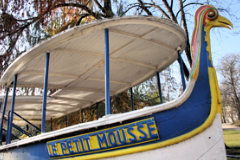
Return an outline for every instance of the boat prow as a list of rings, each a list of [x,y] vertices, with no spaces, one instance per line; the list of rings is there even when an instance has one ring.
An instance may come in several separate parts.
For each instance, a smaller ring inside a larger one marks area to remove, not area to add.
[[[186,38],[183,30],[177,25],[169,20],[152,17],[125,17],[123,18],[116,18],[99,21],[70,29],[45,41],[23,54],[12,63],[3,75],[0,82],[5,88],[9,88],[13,83],[13,94],[16,87],[33,87],[44,88],[43,100],[39,97],[22,97],[13,95],[11,101],[5,98],[5,102],[13,102],[3,105],[4,111],[1,118],[5,120],[4,113],[9,111],[10,116],[7,120],[9,124],[7,142],[0,146],[0,155],[6,159],[113,159],[152,159],[182,159],[186,160],[199,159],[225,159],[225,151],[221,126],[221,118],[219,96],[214,69],[211,63],[211,58],[206,54],[202,54],[196,63],[196,70],[192,70],[190,79],[186,88],[182,64],[181,53],[185,47]],[[181,96],[172,101],[140,109],[118,114],[111,114],[110,97],[132,88],[160,72],[177,60],[179,61],[184,91]],[[45,132],[45,122],[91,106],[105,100],[105,106],[106,115],[98,120],[78,124],[54,131]],[[19,122],[19,115],[30,123],[41,124],[41,134],[21,140],[11,142],[11,132],[12,122]],[[201,38],[202,52],[207,52],[207,42]],[[55,90],[51,95],[47,94],[48,89]],[[14,115],[16,111],[18,116]]]

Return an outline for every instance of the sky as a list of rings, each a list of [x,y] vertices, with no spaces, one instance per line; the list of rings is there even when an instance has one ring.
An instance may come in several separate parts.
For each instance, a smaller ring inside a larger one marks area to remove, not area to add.
[[[234,28],[230,30],[231,29],[223,28],[213,28],[210,33],[211,45],[211,50],[213,59],[213,63],[215,67],[219,65],[221,65],[221,58],[228,55],[233,54],[240,54],[240,0],[213,0],[209,1],[209,3],[218,9],[220,15],[225,17],[230,20],[233,24]],[[194,26],[194,14],[196,10],[201,6],[199,5],[191,5],[189,6],[184,8],[185,13],[187,13],[186,16],[189,34],[190,34],[190,40],[191,38],[191,34],[193,30]],[[179,9],[178,3],[175,3],[174,7],[173,9],[176,13]],[[155,17],[156,16],[160,16],[158,11],[156,9],[156,12],[153,12]],[[184,61],[187,62],[186,57],[183,53],[183,55]],[[200,0],[197,2],[206,2],[206,0]],[[192,2],[189,0],[185,2],[187,3]],[[219,78],[221,78],[220,74],[218,73],[217,72]],[[223,7],[226,11],[221,10]],[[131,11],[129,14],[133,14]]]
[[[211,5],[212,5],[218,9],[220,15],[230,20],[234,26],[231,30],[227,28],[212,28],[210,32],[211,47],[211,51],[213,60],[213,64],[215,68],[220,65],[221,65],[221,59],[226,56],[232,54],[239,54],[240,56],[240,0],[216,0],[214,1],[210,1]],[[188,28],[190,36],[190,38],[194,27],[194,14],[197,9],[200,5],[196,5],[194,6],[185,8],[185,12],[188,13],[187,16],[187,20]],[[221,74],[216,69],[219,82],[219,84],[222,79]],[[228,11],[222,11],[218,8],[223,8],[227,10]],[[187,62],[186,58],[187,57],[183,56],[185,62]]]
[[[234,27],[233,29],[221,28],[213,28],[211,31],[211,36],[210,34],[211,42],[211,46],[213,61],[215,67],[222,64],[220,60],[225,56],[232,54],[240,54],[240,0],[218,0],[216,4],[212,4],[217,8],[220,8],[224,6],[228,12],[228,13],[220,11],[220,15],[221,15],[227,18],[233,23]],[[184,8],[189,12],[193,14],[189,15],[188,14],[189,18],[187,22],[189,27],[189,31],[190,35],[191,35],[193,28],[194,23],[193,20],[194,14],[196,10],[199,6],[195,6],[197,7],[189,8]],[[221,81],[221,77],[219,73],[217,74]],[[239,19],[235,18],[238,17]],[[187,62],[187,60],[184,61]]]
[[[228,1],[228,3],[232,3],[230,5],[229,11],[231,15],[230,15],[226,13],[220,14],[221,15],[229,19],[232,23],[234,27],[231,30],[226,28],[214,28],[212,29],[210,34],[211,42],[211,49],[212,53],[213,61],[215,67],[221,65],[221,59],[226,56],[232,54],[239,54],[240,56],[240,0],[230,0],[232,1]],[[217,70],[218,77],[221,81],[221,77]],[[239,19],[235,18],[238,17]]]

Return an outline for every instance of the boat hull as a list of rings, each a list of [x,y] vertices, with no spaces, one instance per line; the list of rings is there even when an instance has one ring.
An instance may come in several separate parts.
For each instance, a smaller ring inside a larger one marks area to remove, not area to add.
[[[160,160],[174,160],[178,159],[185,160],[225,160],[226,158],[226,152],[225,150],[223,137],[220,114],[217,114],[217,115],[212,125],[207,129],[203,132],[195,136],[180,143],[179,143],[165,147],[147,151],[126,155],[116,157],[106,158],[102,158],[105,160],[124,160],[128,159],[135,160],[143,159]]]
[[[204,131],[191,138],[186,140],[179,143],[168,146],[141,152],[137,152],[132,154],[125,154],[123,149],[122,151],[122,155],[120,154],[117,156],[106,158],[101,158],[104,159],[112,160],[119,159],[117,160],[128,159],[134,160],[143,159],[159,160],[164,159],[172,160],[179,159],[189,160],[200,159],[213,159],[222,160],[226,159],[226,157],[222,131],[220,114],[217,114],[211,126]],[[40,142],[17,148],[11,149],[0,153],[0,159],[14,159],[18,160],[33,159],[35,160],[50,159],[47,149],[46,143]],[[75,156],[77,157],[63,158],[66,159],[96,159],[90,156]],[[107,154],[112,152],[110,151],[104,153]]]

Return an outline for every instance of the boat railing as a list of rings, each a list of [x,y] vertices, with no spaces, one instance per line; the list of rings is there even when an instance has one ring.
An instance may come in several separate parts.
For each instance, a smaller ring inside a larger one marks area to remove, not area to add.
[[[19,137],[12,133],[11,136],[15,139],[20,140],[20,138]],[[3,131],[3,135],[8,135],[7,134],[7,130],[3,128],[2,131]],[[3,139],[1,139],[0,142],[1,144],[3,141]],[[7,137],[5,136],[6,137],[1,137],[7,139]]]
[[[30,137],[34,136],[32,134],[27,131],[26,131],[19,126],[13,123],[14,122],[10,123],[9,118],[11,113],[10,112],[12,111],[9,111],[8,114],[8,118],[4,117],[5,121],[7,121],[8,126],[7,131],[7,136],[6,141],[7,139],[6,143],[9,144],[11,141],[8,140],[12,138],[11,137],[12,133],[10,133],[9,128],[12,127],[13,127],[17,130],[23,134],[29,136]],[[18,138],[19,140],[19,137]]]
[[[12,127],[16,128],[18,130],[24,134],[29,135],[27,136],[32,136],[32,135],[15,124],[13,124],[13,116],[15,115],[22,119],[42,133],[46,132],[46,106],[47,102],[48,82],[48,72],[49,64],[50,54],[48,51],[46,54],[45,72],[43,96],[42,113],[42,117],[41,130],[37,127],[32,124],[18,114],[14,113],[15,97],[16,93],[17,79],[18,75],[16,74],[15,74],[13,82],[13,90],[12,103],[10,111],[8,112],[8,116],[9,118],[7,120],[9,124],[8,125],[8,130],[7,143],[11,143],[11,139]],[[109,48],[108,31],[106,28],[105,33],[105,66],[105,72],[106,76],[105,83],[105,115],[113,114],[111,112],[110,102],[111,100],[110,93],[110,86],[109,71],[110,73],[109,64]],[[178,60],[180,68],[181,77],[183,89],[183,91],[185,90],[186,86],[183,67],[183,61],[181,57],[180,50],[177,51],[178,56]],[[161,84],[160,79],[159,72],[156,73],[157,76],[158,90],[160,98],[160,103],[163,103],[163,99],[161,91]],[[131,98],[131,107],[133,111],[134,109],[134,104],[133,93],[132,88],[130,88]],[[6,93],[5,100],[3,108],[3,115],[4,115],[6,107],[6,103],[8,94],[8,88],[6,88]],[[1,124],[2,126],[2,121]]]
[[[41,129],[35,125],[30,122],[26,119],[19,115],[18,113],[14,112],[13,111],[14,115],[15,115],[27,123],[31,126],[35,128],[37,131],[41,132]]]

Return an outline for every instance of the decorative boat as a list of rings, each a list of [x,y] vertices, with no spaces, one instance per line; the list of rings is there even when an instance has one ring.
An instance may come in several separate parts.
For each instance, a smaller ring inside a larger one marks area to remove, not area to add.
[[[0,82],[2,86],[6,88],[6,96],[1,98],[4,103],[2,109],[0,138],[2,143],[0,147],[0,159],[119,159],[152,159],[166,159],[170,160],[177,159],[191,160],[196,159],[226,159],[224,143],[221,125],[221,102],[216,74],[212,62],[209,33],[212,27],[227,27],[232,26],[230,21],[220,16],[215,8],[211,6],[201,6],[195,14],[195,27],[193,32],[191,49],[193,62],[187,87],[185,85],[181,54],[185,47],[186,38],[183,30],[177,25],[169,20],[153,17],[128,17],[107,19],[76,27],[59,34],[45,41],[23,54],[14,61],[3,74]],[[182,95],[175,100],[168,102],[120,114],[111,114],[110,97],[129,89],[151,77],[164,69],[178,59],[180,66],[184,91]],[[101,101],[105,101],[105,107],[106,115],[98,120],[78,124],[54,131],[46,132],[46,122],[53,118],[60,117],[80,109],[86,108]],[[11,131],[13,127],[20,129],[17,124],[21,123],[20,118],[35,127],[34,123],[41,123],[41,134],[16,141]],[[41,89],[42,85],[44,89],[43,97],[35,96],[16,96],[16,87],[37,87]],[[12,98],[8,100],[9,87],[12,87]],[[7,131],[3,129],[4,120],[7,123]],[[48,94],[49,89],[53,89],[55,94]],[[6,131],[6,140],[3,136]],[[5,112],[9,113],[7,118]]]

